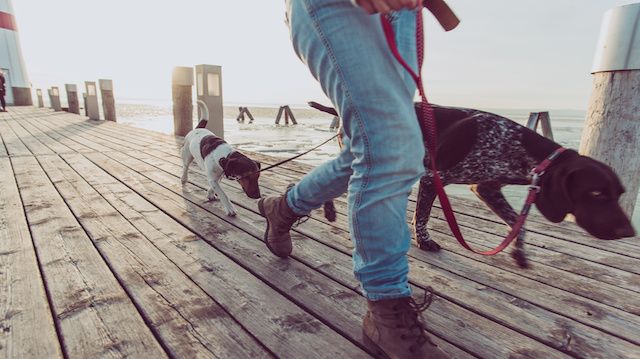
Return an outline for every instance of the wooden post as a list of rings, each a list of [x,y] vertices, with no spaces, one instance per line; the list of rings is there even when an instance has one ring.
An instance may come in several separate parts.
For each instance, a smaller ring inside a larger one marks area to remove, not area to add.
[[[286,112],[291,119],[292,123],[295,125],[297,125],[297,122],[294,115],[293,114],[289,106],[287,105],[285,109],[286,111]]]
[[[600,37],[592,73],[594,77],[593,85],[580,147],[580,153],[596,158],[611,166],[619,176],[626,190],[625,194],[621,197],[621,205],[628,215],[632,217],[640,185],[640,20],[640,2],[611,9],[604,16]]]
[[[246,114],[249,118],[250,119],[249,124],[252,124],[254,122],[254,118],[247,107],[244,107],[245,112]]]
[[[289,126],[289,115],[288,106],[284,106],[284,115],[285,125]]]
[[[534,131],[537,131],[538,124],[541,124],[543,136],[552,140],[553,140],[553,135],[551,126],[550,121],[549,112],[531,112],[526,126]]]
[[[62,111],[60,99],[59,95],[59,91],[58,87],[52,87],[51,90],[51,102],[52,100],[51,106],[54,110],[55,111]]]
[[[103,108],[103,112],[105,120],[112,121],[116,122],[116,112],[114,95],[113,90],[113,84],[112,80],[104,79],[100,79],[99,83],[101,94]]]
[[[65,84],[66,94],[67,92],[68,106],[68,111],[71,113],[80,114],[79,107],[78,95],[77,86],[74,84]]]
[[[87,81],[85,84],[85,95],[86,95],[85,111],[86,115],[92,120],[100,120],[97,92],[96,83]]]
[[[37,97],[38,105],[39,108],[43,108],[44,106],[42,91],[41,89],[37,89],[36,92]]]
[[[177,136],[184,136],[193,129],[193,106],[192,91],[194,82],[193,77],[193,68],[189,67],[175,67],[173,71],[172,80],[173,118],[174,116],[174,134]]]
[[[244,123],[245,121],[244,113],[245,109],[244,107],[239,107],[239,114],[236,119],[237,122],[240,123]]]
[[[275,124],[278,125],[279,125],[280,120],[283,112],[284,111],[284,107],[282,105],[279,109],[278,113],[276,117]]]

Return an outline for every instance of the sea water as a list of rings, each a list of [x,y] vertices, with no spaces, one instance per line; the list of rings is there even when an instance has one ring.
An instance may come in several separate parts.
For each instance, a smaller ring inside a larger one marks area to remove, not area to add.
[[[307,107],[291,106],[293,113],[296,117],[297,125],[285,125],[283,115],[279,125],[274,124],[279,105],[266,105],[252,106],[242,104],[249,109],[255,119],[254,123],[249,124],[249,118],[245,115],[246,123],[235,122],[239,111],[237,106],[230,105],[224,107],[224,116],[225,140],[240,150],[254,151],[281,158],[286,158],[305,151],[331,137],[334,133],[330,128],[332,116]],[[169,134],[173,133],[173,115],[170,101],[131,99],[122,101],[117,104],[117,122]],[[585,111],[573,110],[550,110],[551,125],[555,141],[568,148],[578,149],[585,117]],[[336,156],[339,151],[337,141],[331,141],[318,149],[298,159],[297,161],[316,166]],[[530,112],[546,111],[542,109],[482,109],[506,117],[524,125],[528,119]],[[506,186],[502,189],[509,202],[516,208],[520,208],[524,202],[526,186]],[[464,185],[451,185],[446,187],[448,194],[475,200],[475,195]],[[640,196],[638,196],[633,222],[636,229],[640,229]],[[194,122],[197,122],[197,115],[194,106]]]

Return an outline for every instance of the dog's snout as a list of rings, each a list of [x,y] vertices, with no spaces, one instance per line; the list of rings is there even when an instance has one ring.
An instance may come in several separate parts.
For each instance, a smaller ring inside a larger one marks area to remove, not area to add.
[[[622,238],[632,237],[636,234],[634,229],[630,224],[626,224],[628,225],[621,226],[615,229],[615,233],[617,237]]]
[[[253,199],[257,199],[261,198],[261,196],[259,192],[258,193],[254,193],[248,194],[248,197]]]

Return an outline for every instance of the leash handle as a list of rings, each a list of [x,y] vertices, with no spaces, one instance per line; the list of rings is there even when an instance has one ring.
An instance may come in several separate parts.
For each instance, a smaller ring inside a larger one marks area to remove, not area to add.
[[[537,177],[530,187],[526,202],[510,232],[495,249],[486,251],[475,250],[468,245],[462,234],[440,176],[436,166],[437,144],[437,127],[433,110],[427,99],[420,72],[423,66],[424,58],[424,38],[422,8],[416,10],[416,46],[418,62],[417,73],[410,67],[400,54],[395,41],[395,33],[389,19],[385,16],[380,17],[384,34],[390,50],[395,58],[408,72],[415,82],[421,97],[421,106],[419,120],[421,129],[427,143],[428,154],[430,159],[430,167],[433,174],[433,179],[439,201],[448,224],[453,234],[462,247],[477,254],[486,255],[495,255],[503,250],[517,237],[525,222],[531,206],[535,201],[536,194],[539,190],[537,183]],[[532,171],[535,175],[541,175],[555,157],[565,150],[562,146]]]

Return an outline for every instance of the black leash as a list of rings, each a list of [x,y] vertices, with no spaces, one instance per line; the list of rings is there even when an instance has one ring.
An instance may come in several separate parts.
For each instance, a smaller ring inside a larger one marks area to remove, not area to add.
[[[315,150],[334,139],[334,138],[338,137],[339,133],[338,133],[316,146],[302,153],[296,155],[292,157],[281,161],[254,172],[251,173],[240,178],[242,178],[247,177],[253,174],[269,170],[276,167],[280,166],[286,163],[296,159],[311,152]]]

